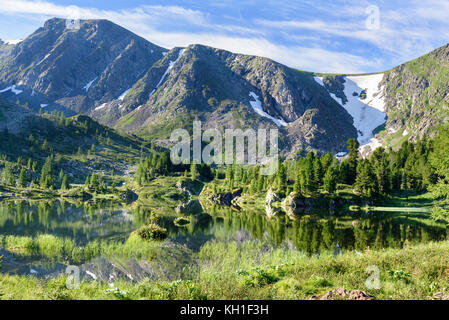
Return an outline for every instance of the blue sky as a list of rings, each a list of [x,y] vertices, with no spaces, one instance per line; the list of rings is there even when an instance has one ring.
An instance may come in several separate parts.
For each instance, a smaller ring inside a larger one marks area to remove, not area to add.
[[[82,19],[101,18],[108,19],[163,47],[169,48],[197,43],[208,45],[240,53],[251,54],[268,57],[292,67],[307,70],[321,72],[352,73],[384,71],[428,52],[449,42],[449,0],[370,1],[358,0],[339,1],[307,0],[300,1],[258,0],[185,1],[167,0],[152,1],[126,0],[69,1],[65,0],[33,1],[29,0],[0,0],[0,38],[6,40],[23,39],[44,23],[46,19],[53,17],[78,17]]]

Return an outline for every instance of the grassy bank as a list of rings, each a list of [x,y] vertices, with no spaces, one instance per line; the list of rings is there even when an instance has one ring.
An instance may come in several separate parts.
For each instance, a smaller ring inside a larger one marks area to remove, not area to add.
[[[214,242],[204,245],[199,253],[199,271],[192,281],[161,282],[148,280],[136,284],[121,282],[110,284],[94,282],[82,283],[78,289],[66,289],[64,277],[45,281],[32,278],[4,275],[0,275],[0,298],[5,299],[309,299],[313,295],[318,295],[334,288],[342,287],[349,290],[356,289],[365,291],[379,299],[432,299],[436,293],[449,293],[449,242],[431,243],[396,249],[344,254],[334,258],[332,254],[323,254],[319,257],[309,257],[293,251],[268,248],[257,242],[249,242],[244,244]],[[380,272],[380,289],[367,289],[365,282],[370,275],[365,272],[369,266],[376,266]]]

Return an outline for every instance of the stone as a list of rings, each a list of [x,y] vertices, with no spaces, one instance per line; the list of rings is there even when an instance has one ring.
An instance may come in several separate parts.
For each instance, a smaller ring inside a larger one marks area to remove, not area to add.
[[[312,295],[311,300],[374,300],[374,297],[370,295],[365,292],[358,290],[353,290],[348,292],[346,289],[342,288],[337,288],[332,290],[331,290],[324,294],[325,295],[317,296],[313,296]]]

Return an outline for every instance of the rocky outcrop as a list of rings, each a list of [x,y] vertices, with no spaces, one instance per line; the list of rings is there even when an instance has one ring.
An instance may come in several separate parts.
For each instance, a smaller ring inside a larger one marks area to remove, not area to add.
[[[235,205],[235,203],[234,203],[237,198],[241,196],[243,190],[241,189],[237,189],[236,191],[218,194],[213,195],[209,197],[209,200],[214,203],[221,205],[230,206]]]
[[[203,212],[203,209],[201,205],[200,201],[196,200],[191,200],[191,199],[186,202],[179,205],[175,208],[175,211],[179,214],[194,214],[198,213]]]
[[[313,209],[318,205],[315,200],[311,198],[305,197],[295,192],[293,192],[287,196],[282,203],[282,209],[291,219],[295,219],[297,214],[309,214],[313,213]]]
[[[296,215],[304,212],[305,206],[305,199],[302,197],[296,192],[292,192],[286,197],[282,203],[282,208],[287,215],[292,219],[296,219]]]
[[[391,143],[395,143],[399,140],[403,140],[406,135],[409,140],[415,141],[427,136],[431,136],[435,134],[440,124],[446,123],[448,119],[447,108],[449,101],[449,97],[445,77],[449,70],[448,64],[449,50],[449,45],[445,45],[413,61],[401,65],[387,72],[382,84],[385,88],[385,106],[388,117],[385,133],[385,137],[390,136]]]
[[[181,192],[186,194],[189,196],[195,195],[196,196],[200,195],[201,192],[203,188],[203,184],[201,182],[197,181],[193,181],[190,179],[185,178],[177,182],[176,186]]]
[[[374,297],[370,295],[365,292],[358,290],[352,290],[348,292],[348,291],[343,288],[338,288],[327,292],[327,293],[321,296],[313,296],[312,295],[311,300],[374,300]]]
[[[104,20],[82,20],[79,29],[67,29],[65,19],[50,19],[30,36],[0,56],[0,83],[4,88],[16,85],[15,89],[6,92],[15,103],[18,98],[23,105],[27,101],[32,109],[38,110],[43,103],[47,109],[57,108],[66,111],[66,114],[84,112],[103,123],[129,132],[140,131],[144,127],[147,134],[156,136],[163,141],[169,138],[167,128],[191,127],[193,119],[201,119],[205,128],[278,129],[284,138],[279,145],[285,155],[292,155],[304,149],[313,149],[323,152],[336,152],[344,149],[346,140],[357,136],[351,116],[328,93],[325,88],[316,83],[311,74],[293,69],[267,58],[244,55],[200,45],[193,45],[183,48],[163,49],[111,22]],[[262,109],[268,116],[262,116],[253,109],[255,104]],[[13,91],[17,89],[23,91],[18,96]],[[273,119],[282,120],[282,126]]]
[[[276,216],[280,211],[280,209],[276,207],[273,206],[273,203],[281,201],[280,200],[280,199],[276,193],[274,193],[271,189],[267,192],[266,199],[266,213],[269,218]]]

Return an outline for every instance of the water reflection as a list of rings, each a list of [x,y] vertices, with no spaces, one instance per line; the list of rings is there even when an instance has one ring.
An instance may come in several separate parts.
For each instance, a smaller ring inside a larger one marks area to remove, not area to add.
[[[368,248],[377,249],[391,247],[399,248],[412,243],[444,240],[449,236],[445,225],[427,222],[424,216],[400,215],[378,212],[364,216],[341,215],[335,218],[321,215],[304,215],[293,221],[284,216],[267,219],[263,211],[255,210],[251,212],[228,207],[212,206],[199,213],[192,213],[186,218],[191,222],[183,226],[176,226],[173,221],[178,216],[174,208],[161,208],[157,223],[168,230],[170,239],[186,245],[193,250],[199,250],[202,244],[213,239],[221,241],[244,241],[255,239],[271,243],[274,247],[284,246],[311,254],[325,250],[334,250],[337,242],[342,250],[364,250]],[[69,203],[64,201],[38,201],[34,202],[22,201],[0,201],[0,235],[35,236],[42,234],[50,234],[60,237],[70,237],[81,243],[95,239],[124,240],[134,229],[151,222],[153,208],[136,205],[125,207],[109,202],[95,202],[80,204]]]
[[[131,212],[122,208],[116,206],[114,203],[102,202],[79,204],[75,204],[62,201],[6,201],[0,203],[0,235],[29,236],[36,236],[42,234],[51,234],[60,237],[67,237],[75,239],[79,242],[83,243],[96,238],[105,238],[109,239],[117,237],[123,237],[136,228]]]

